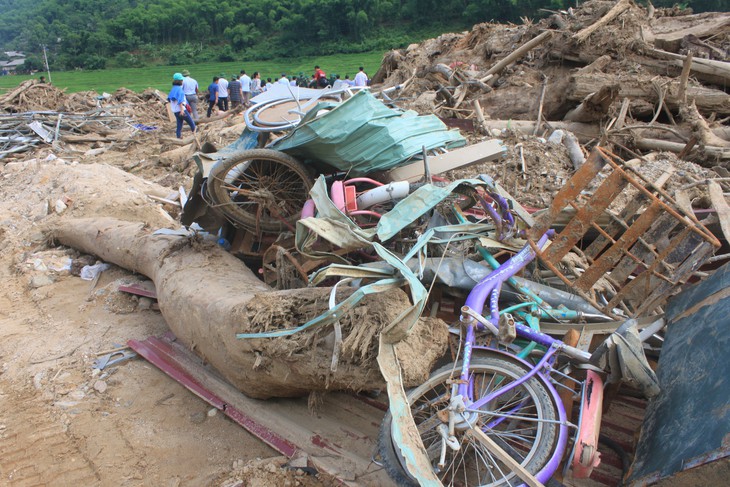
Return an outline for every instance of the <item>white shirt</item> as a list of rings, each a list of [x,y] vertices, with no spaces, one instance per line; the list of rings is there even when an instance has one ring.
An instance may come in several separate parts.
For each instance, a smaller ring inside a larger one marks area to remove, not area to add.
[[[354,81],[354,85],[357,86],[367,86],[367,82],[368,78],[366,74],[362,71],[359,71],[355,76]]]
[[[228,88],[229,82],[224,78],[220,78],[218,82],[219,88],[219,98],[227,98],[228,96]]]
[[[182,88],[185,95],[195,95],[199,88],[198,84],[196,80],[186,75],[183,80]]]
[[[254,78],[256,79],[252,79],[251,84],[252,82],[251,90],[254,91],[260,91],[261,89],[261,79],[259,78]]]
[[[244,74],[245,75],[242,75],[240,79],[241,87],[242,92],[250,92],[251,90],[251,79],[248,75]]]
[[[286,85],[289,85],[289,80],[286,76],[282,76],[278,81],[278,83]]]

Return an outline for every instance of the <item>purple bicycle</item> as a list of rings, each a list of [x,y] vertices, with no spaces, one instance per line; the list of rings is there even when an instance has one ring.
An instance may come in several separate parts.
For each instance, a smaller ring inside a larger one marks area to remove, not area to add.
[[[450,486],[490,486],[541,485],[548,482],[561,464],[570,438],[575,438],[570,462],[575,472],[586,478],[599,462],[597,447],[603,390],[599,369],[590,365],[591,355],[540,332],[535,322],[541,313],[551,313],[538,297],[533,295],[525,302],[500,311],[498,302],[502,286],[536,257],[534,250],[528,245],[480,281],[469,294],[461,311],[459,360],[434,371],[429,380],[408,394],[411,411],[433,469],[443,484]],[[571,424],[556,388],[566,380],[578,381],[560,372],[557,361],[562,354],[587,369],[586,380],[581,381],[581,416],[577,425]],[[388,472],[401,486],[415,483],[391,438],[392,418],[387,414],[381,430],[380,452]],[[502,337],[509,329],[525,345],[519,353],[485,343],[485,338]],[[552,232],[548,231],[536,244],[542,249]],[[488,299],[489,307],[485,318],[482,313]],[[564,316],[572,313],[562,309]]]

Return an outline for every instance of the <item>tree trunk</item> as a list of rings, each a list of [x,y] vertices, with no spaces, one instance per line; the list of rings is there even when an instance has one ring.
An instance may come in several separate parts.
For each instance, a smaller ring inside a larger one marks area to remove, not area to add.
[[[160,309],[169,327],[182,342],[214,367],[231,383],[249,396],[257,398],[301,396],[312,391],[337,390],[369,390],[383,388],[385,384],[376,364],[378,333],[399,315],[410,302],[401,290],[368,296],[354,309],[340,318],[343,340],[336,372],[330,372],[334,341],[333,327],[312,328],[282,338],[236,339],[236,333],[251,333],[296,327],[326,311],[331,288],[313,288],[274,292],[263,283],[239,260],[215,244],[207,244],[198,238],[151,234],[142,223],[133,223],[107,218],[68,220],[62,223],[54,230],[54,237],[59,242],[149,277],[155,282]],[[442,320],[422,318],[413,328],[408,337],[396,345],[406,384],[412,386],[425,381],[434,362],[446,351],[448,330]],[[337,302],[345,299],[338,291]]]
[[[609,109],[611,105],[617,97],[620,87],[607,85],[602,87],[597,91],[587,96],[577,107],[566,114],[564,120],[568,121],[585,123],[599,121],[606,117]]]
[[[664,91],[664,100],[670,109],[677,110],[681,104],[679,97],[679,80],[664,77],[615,75],[603,73],[591,73],[585,74],[577,73],[570,78],[570,85],[566,97],[572,100],[581,101],[590,94],[599,90],[605,86],[611,86],[618,85],[620,89],[617,97],[635,100],[643,100],[653,104],[658,103],[660,96],[655,86],[660,86]],[[725,115],[730,114],[730,95],[720,90],[713,89],[700,86],[687,86],[686,95],[688,100],[694,100],[699,111],[706,114],[715,113]]]

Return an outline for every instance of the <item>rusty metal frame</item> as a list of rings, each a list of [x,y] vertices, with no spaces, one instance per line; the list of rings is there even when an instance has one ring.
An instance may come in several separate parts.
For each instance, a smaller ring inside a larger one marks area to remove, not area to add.
[[[684,211],[665,191],[651,183],[616,156],[605,150],[596,147],[581,167],[558,193],[550,207],[528,232],[528,241],[542,263],[573,291],[607,314],[615,317],[614,308],[620,307],[633,317],[652,313],[662,306],[674,287],[686,281],[720,245],[719,240],[690,213]],[[548,248],[539,251],[534,243],[557,219],[567,206],[576,210]],[[576,250],[586,258],[588,266],[578,279],[565,275],[560,269],[561,259],[570,252]],[[593,294],[593,287],[604,276],[616,289],[616,294],[608,297],[607,304],[599,304]],[[613,202],[630,187],[640,192],[615,214],[608,210]],[[598,242],[585,254],[576,247],[590,230],[599,233]],[[605,229],[596,223],[602,214],[608,214],[610,223]],[[594,185],[592,192],[586,196],[585,190]],[[650,191],[634,174],[647,183]]]

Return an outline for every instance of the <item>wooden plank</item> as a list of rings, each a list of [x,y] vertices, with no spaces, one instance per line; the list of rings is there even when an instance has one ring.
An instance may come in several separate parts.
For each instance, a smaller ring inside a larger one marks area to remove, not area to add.
[[[648,231],[644,233],[639,241],[629,249],[630,253],[643,262],[650,264],[653,262],[654,256],[653,251],[657,250],[653,247],[648,247],[647,242],[655,242],[666,235],[680,223],[676,218],[668,214],[662,214],[654,221]],[[623,283],[638,265],[636,261],[629,256],[625,256],[616,264],[611,272],[611,279],[619,284]]]
[[[677,270],[675,274],[679,276],[688,276],[697,270],[714,251],[715,249],[709,242],[702,242],[692,254],[692,258],[688,258]],[[671,286],[662,281],[661,285],[654,289],[651,295],[641,301],[636,313],[642,315],[654,310],[658,306],[663,305],[668,297]]]
[[[730,25],[730,12],[709,12],[707,13],[677,17],[663,17],[656,19],[652,22],[652,27],[647,41],[663,49],[671,51],[675,51],[685,36],[690,35],[694,35],[698,37],[703,37],[713,35],[723,31]]]
[[[692,254],[691,250],[697,246],[698,242],[702,241],[700,237],[693,233],[689,227],[685,227],[678,235],[674,237],[662,251],[655,258],[652,254],[651,263],[640,271],[636,277],[630,281],[612,298],[612,302],[618,303],[619,300],[631,306],[634,310],[649,300],[650,294],[658,292],[663,295],[669,291],[676,283],[674,274],[667,272],[668,276],[659,272],[666,269],[673,270],[673,268],[666,265],[666,260],[669,255],[681,249],[682,260]]]
[[[718,183],[714,181],[709,181],[708,185],[710,198],[713,207],[716,211],[719,219],[721,228],[724,236],[727,241],[730,241],[730,207],[725,199],[722,189]]]
[[[170,122],[176,122],[176,118],[169,102],[165,102],[166,111]]]
[[[693,212],[691,201],[687,192],[687,191],[679,189],[675,191],[675,200],[678,207],[686,213],[690,214],[694,213]]]
[[[468,435],[472,436],[484,445],[490,453],[504,463],[530,487],[544,487],[544,485],[540,482],[531,474],[518,462],[507,453],[493,440],[479,428],[474,428],[467,431]]]
[[[439,174],[452,170],[499,159],[505,155],[506,148],[500,139],[491,139],[473,145],[457,149],[444,154],[428,157],[428,164],[432,175]],[[388,171],[387,178],[391,181],[416,181],[424,177],[424,163],[419,161]]]

